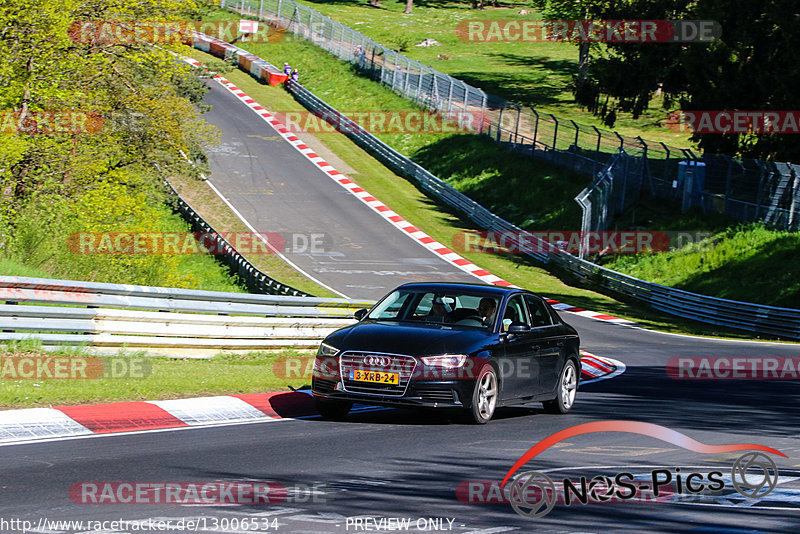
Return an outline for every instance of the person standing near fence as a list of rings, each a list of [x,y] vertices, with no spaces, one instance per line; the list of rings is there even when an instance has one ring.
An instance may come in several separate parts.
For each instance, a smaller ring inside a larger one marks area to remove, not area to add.
[[[285,62],[284,64],[283,71],[286,76],[290,76],[292,70],[290,65],[288,64],[290,63]]]
[[[293,69],[291,73],[291,77],[292,81],[298,82],[299,78],[299,73],[297,69]]]

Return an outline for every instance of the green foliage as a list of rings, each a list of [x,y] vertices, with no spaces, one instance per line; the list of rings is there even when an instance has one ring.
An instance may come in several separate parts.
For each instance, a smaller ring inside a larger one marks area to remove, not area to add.
[[[690,291],[732,299],[785,307],[800,308],[800,265],[796,262],[797,252],[800,247],[800,233],[770,230],[761,224],[745,224],[726,229],[700,242],[667,252],[632,256],[620,255],[605,266],[646,280]]]
[[[666,96],[663,102],[668,106],[677,105],[684,110],[796,110],[796,89],[800,81],[800,53],[795,45],[800,35],[800,26],[787,22],[797,18],[797,4],[792,0],[694,0],[634,0],[628,3],[615,5],[608,19],[716,20],[722,27],[722,38],[709,43],[671,44],[609,44],[603,55],[594,59],[593,69],[598,90],[615,98],[618,109],[635,113],[645,109],[659,87]],[[693,136],[703,150],[765,159],[772,158],[783,161],[800,161],[800,149],[793,135],[704,134]]]
[[[3,237],[0,255],[52,276],[100,281],[240,290],[212,257],[129,254],[75,254],[69,247],[70,237],[79,232],[188,231],[187,225],[168,207],[162,175],[197,175],[181,154],[198,155],[203,144],[215,140],[210,128],[199,119],[204,88],[188,66],[179,63],[169,50],[183,50],[183,45],[169,43],[157,48],[142,40],[129,42],[92,40],[92,32],[81,32],[79,24],[84,21],[158,21],[185,20],[205,8],[189,0],[146,0],[135,2],[120,0],[25,0],[0,6],[0,112],[6,127],[0,135],[0,233]],[[15,118],[36,116],[36,112],[72,112],[73,128],[51,131],[13,130]],[[81,120],[88,117],[97,128],[81,129]]]

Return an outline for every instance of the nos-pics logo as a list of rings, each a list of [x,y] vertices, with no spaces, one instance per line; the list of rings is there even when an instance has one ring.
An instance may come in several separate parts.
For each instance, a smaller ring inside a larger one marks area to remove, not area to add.
[[[627,421],[601,421],[574,426],[556,433],[541,441],[525,453],[510,469],[501,483],[512,507],[518,514],[530,518],[542,517],[548,514],[558,502],[568,506],[574,503],[586,504],[590,503],[635,501],[658,502],[676,495],[699,495],[705,492],[722,490],[725,486],[724,473],[719,470],[654,469],[644,476],[624,471],[612,475],[598,475],[594,477],[563,478],[556,481],[546,474],[538,471],[525,471],[515,475],[527,462],[554,444],[575,436],[598,432],[624,432],[649,436],[701,454],[714,454],[747,451],[735,460],[730,470],[730,480],[735,490],[744,497],[752,499],[763,498],[774,490],[778,482],[778,469],[774,461],[764,453],[774,454],[786,457],[782,452],[763,445],[753,444],[707,445],[671,429],[650,423]]]

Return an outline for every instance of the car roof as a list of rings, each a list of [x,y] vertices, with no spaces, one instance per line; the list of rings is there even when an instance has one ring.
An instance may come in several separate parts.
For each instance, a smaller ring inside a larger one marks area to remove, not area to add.
[[[502,296],[521,291],[530,292],[519,288],[511,287],[507,287],[477,283],[441,282],[412,282],[400,286],[396,289],[416,289],[425,291],[442,290],[453,290],[478,291],[490,295]]]

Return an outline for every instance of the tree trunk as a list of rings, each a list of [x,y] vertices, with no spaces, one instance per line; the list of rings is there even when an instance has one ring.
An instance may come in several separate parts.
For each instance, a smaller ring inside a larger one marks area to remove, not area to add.
[[[589,67],[589,57],[590,43],[583,42],[579,44],[579,67],[577,85],[581,86],[585,84],[588,75]]]
[[[413,0],[407,0],[406,3],[406,7],[404,11],[405,14],[409,14],[412,13],[413,7]]]

